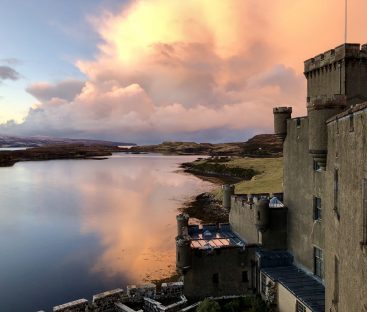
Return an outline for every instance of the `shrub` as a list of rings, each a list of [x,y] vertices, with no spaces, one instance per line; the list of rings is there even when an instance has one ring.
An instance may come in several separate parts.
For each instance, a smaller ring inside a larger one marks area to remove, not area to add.
[[[207,298],[206,299],[202,301],[196,310],[196,312],[219,312],[221,311],[220,306],[217,302],[211,299]]]

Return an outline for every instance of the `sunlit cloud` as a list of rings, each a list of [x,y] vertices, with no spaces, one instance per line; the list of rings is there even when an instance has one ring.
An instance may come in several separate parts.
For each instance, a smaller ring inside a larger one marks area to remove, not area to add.
[[[218,129],[225,129],[239,134],[238,140],[245,140],[250,132],[270,132],[272,127],[272,106],[293,105],[295,114],[300,115],[305,113],[305,80],[302,74],[302,60],[341,43],[343,27],[341,22],[343,6],[337,7],[334,0],[327,0],[322,3],[305,0],[297,1],[246,1],[192,0],[182,1],[162,0],[142,1],[133,1],[118,12],[106,12],[90,19],[101,39],[94,60],[79,59],[75,64],[87,78],[86,83],[67,81],[55,84],[39,83],[31,85],[27,90],[41,103],[36,109],[31,108],[24,122],[13,126],[2,127],[1,131],[23,134],[48,134],[79,137],[96,137],[149,143],[168,136],[172,138],[192,137],[193,141],[201,132],[206,134],[200,138],[213,141],[218,140]],[[361,33],[355,19],[351,19],[351,39],[367,40],[367,35]],[[363,20],[362,15],[351,8],[352,15]],[[330,18],[329,8],[333,7],[333,18]],[[362,7],[367,9],[367,4],[358,1]]]

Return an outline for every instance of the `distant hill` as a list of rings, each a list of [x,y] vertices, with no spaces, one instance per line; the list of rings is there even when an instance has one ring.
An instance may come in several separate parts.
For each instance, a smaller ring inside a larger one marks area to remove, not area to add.
[[[20,136],[14,136],[0,135],[0,147],[4,148],[9,147],[39,147],[47,145],[72,144],[94,145],[115,146],[132,146],[137,145],[133,143],[115,142],[100,140],[80,139],[58,138],[43,136],[30,137]]]
[[[260,134],[262,135],[257,135],[245,142],[225,143],[214,144],[208,143],[182,142],[164,142],[157,145],[135,146],[126,151],[138,153],[141,152],[152,152],[166,154],[195,155],[235,156],[266,157],[277,157],[282,155],[283,146],[281,141],[273,134]]]

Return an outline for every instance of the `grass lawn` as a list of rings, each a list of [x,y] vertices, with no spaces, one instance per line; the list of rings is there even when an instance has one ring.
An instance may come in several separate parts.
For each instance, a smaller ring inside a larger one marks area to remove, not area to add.
[[[252,169],[259,173],[250,180],[246,181],[241,181],[235,184],[235,193],[238,194],[273,193],[283,192],[283,187],[282,183],[283,177],[283,158],[263,158],[235,157],[227,162],[222,163],[229,167],[235,167]],[[213,190],[218,199],[222,199],[222,194],[221,189]]]

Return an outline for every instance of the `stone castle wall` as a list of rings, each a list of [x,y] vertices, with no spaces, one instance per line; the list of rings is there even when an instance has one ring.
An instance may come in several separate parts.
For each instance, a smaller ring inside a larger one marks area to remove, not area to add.
[[[127,286],[126,295],[123,290],[120,288],[104,292],[93,296],[93,298],[91,302],[85,299],[81,299],[53,307],[53,312],[92,312],[127,311],[135,311],[125,304],[134,303],[143,303],[147,298],[152,299],[148,305],[150,307],[156,303],[158,310],[151,309],[146,311],[167,311],[174,312],[176,306],[182,306],[185,298],[183,296],[183,282],[175,282],[171,283],[163,283],[161,286],[160,291],[157,291],[156,285],[152,284],[140,285],[142,286],[131,285]],[[179,304],[173,303],[167,307],[155,300],[177,299]],[[118,308],[115,304],[120,302],[122,307]]]

